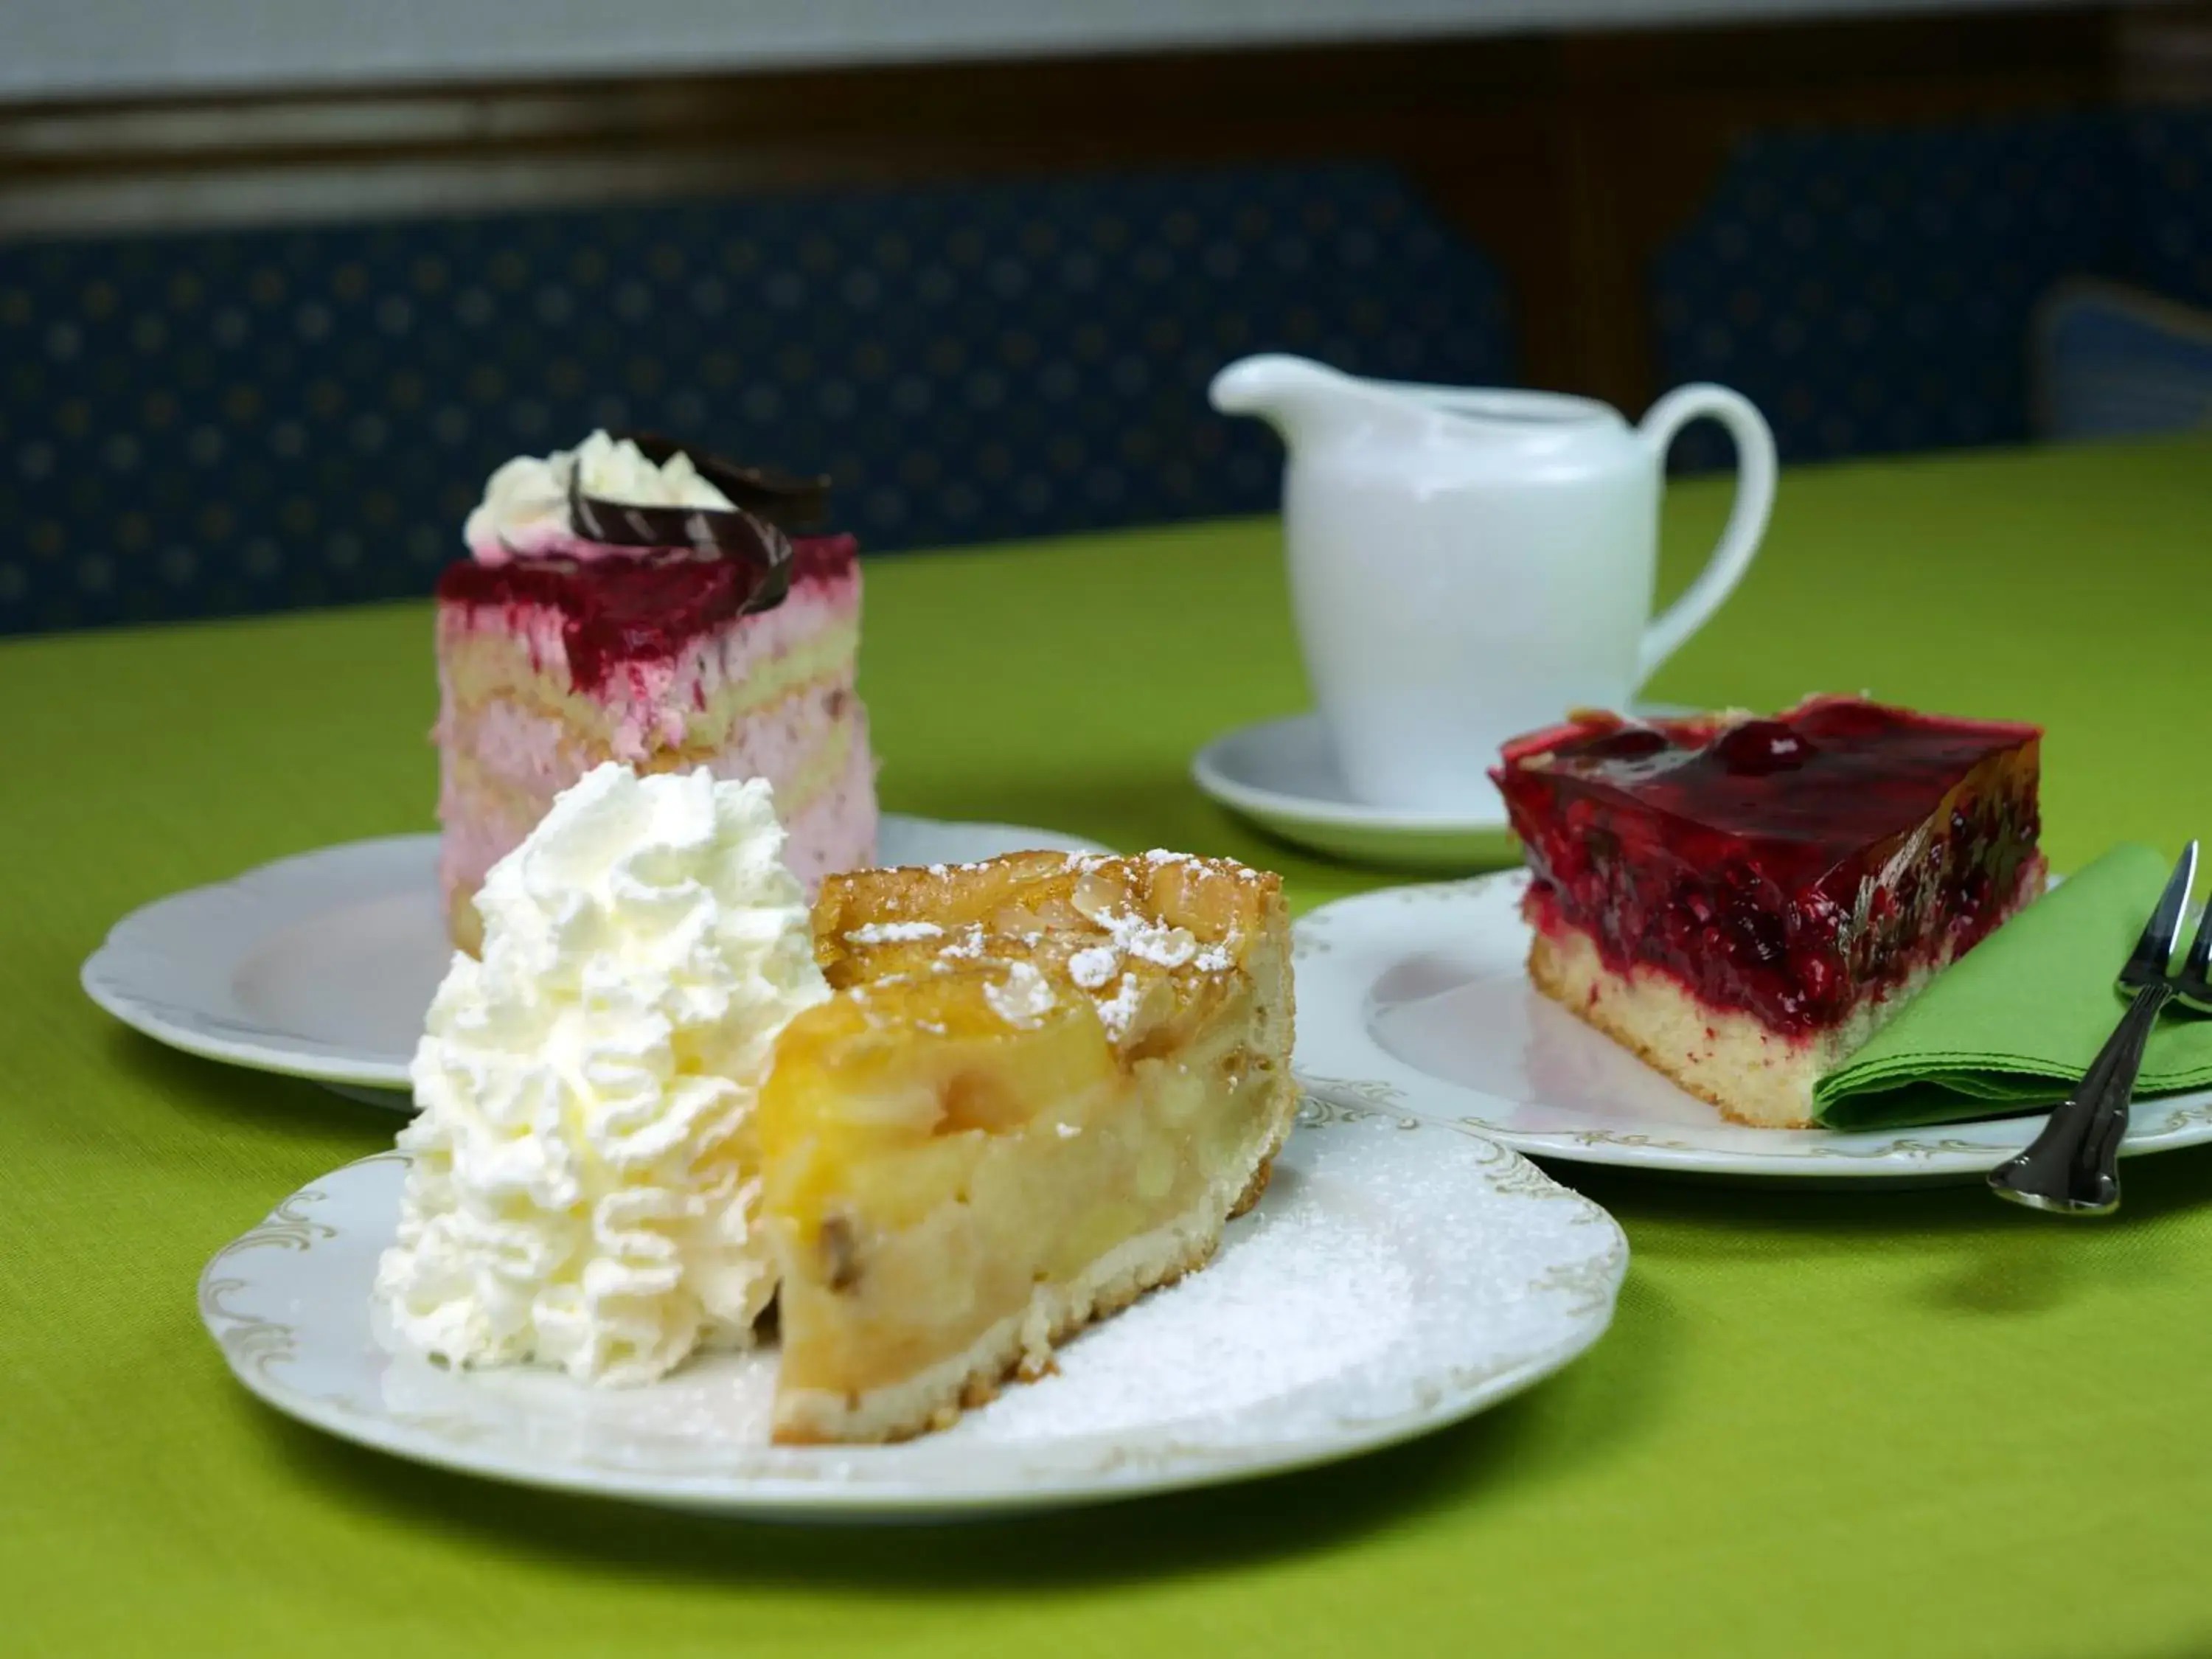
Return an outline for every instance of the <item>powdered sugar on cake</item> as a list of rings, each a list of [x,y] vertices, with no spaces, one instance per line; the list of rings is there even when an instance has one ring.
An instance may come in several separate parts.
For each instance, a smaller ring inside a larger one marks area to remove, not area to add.
[[[985,934],[981,924],[970,923],[963,931],[959,938],[944,946],[939,954],[941,958],[948,960],[974,960],[981,958],[986,947]]]
[[[1088,992],[1101,989],[1113,979],[1120,966],[1119,956],[1111,946],[1096,945],[1077,951],[1069,959],[1068,966],[1071,977],[1078,986]]]
[[[1116,947],[1132,957],[1170,969],[1183,965],[1196,955],[1197,941],[1187,930],[1154,922],[1127,911],[1108,912],[1097,918],[1110,933]]]
[[[1097,1013],[1109,1036],[1117,1042],[1126,1036],[1142,1000],[1142,989],[1134,975],[1125,972],[1121,975],[1114,995],[1097,1003]]]
[[[863,945],[897,942],[908,942],[940,937],[944,930],[939,924],[924,921],[872,923],[847,932],[843,936],[847,943]]]
[[[986,987],[984,995],[991,1008],[1010,1024],[1022,1029],[1036,1024],[1056,1006],[1056,998],[1049,983],[1034,964],[1025,962],[1009,963],[1005,981]]]

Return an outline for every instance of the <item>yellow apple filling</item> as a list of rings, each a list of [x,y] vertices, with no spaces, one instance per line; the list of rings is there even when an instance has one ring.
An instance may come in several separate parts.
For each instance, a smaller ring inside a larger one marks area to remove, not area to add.
[[[1009,1370],[1031,1376],[1049,1367],[1052,1342],[1207,1260],[1225,1218],[1255,1198],[1290,1119],[1288,971],[1279,902],[1231,906],[1212,931],[1236,944],[1199,963],[1196,938],[1152,951],[1121,916],[1141,907],[1153,890],[1133,877],[1107,934],[1044,903],[1022,911],[1010,932],[922,933],[922,923],[884,924],[881,948],[842,955],[820,924],[840,896],[826,890],[817,910],[817,944],[841,994],[799,1014],[785,1030],[758,1109],[766,1217],[782,1268],[776,1434],[784,1440],[884,1439],[921,1431],[989,1396]],[[1127,961],[1070,978],[1066,958],[1118,937]]]

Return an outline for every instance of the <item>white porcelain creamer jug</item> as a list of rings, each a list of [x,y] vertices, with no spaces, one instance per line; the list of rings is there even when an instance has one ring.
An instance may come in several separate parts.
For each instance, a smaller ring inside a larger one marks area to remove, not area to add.
[[[1311,685],[1350,793],[1374,806],[1489,813],[1498,802],[1485,774],[1505,738],[1553,723],[1575,707],[1621,707],[1724,601],[1753,561],[1771,507],[1777,468],[1771,431],[1752,403],[1720,386],[1688,385],[1662,397],[1636,427],[1604,404],[1559,393],[1424,386],[1358,379],[1292,356],[1262,355],[1231,364],[1211,384],[1215,408],[1267,420],[1289,450],[1283,507],[1295,617]],[[1652,617],[1665,450],[1680,427],[1699,416],[1718,419],[1735,437],[1739,477],[1734,507],[1718,546],[1697,580],[1662,615]]]

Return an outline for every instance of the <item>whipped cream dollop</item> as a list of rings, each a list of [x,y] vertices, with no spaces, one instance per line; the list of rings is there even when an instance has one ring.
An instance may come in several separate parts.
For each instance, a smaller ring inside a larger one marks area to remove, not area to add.
[[[730,510],[734,505],[720,489],[700,474],[690,456],[679,452],[659,465],[645,455],[635,441],[596,430],[576,448],[541,457],[519,456],[499,467],[488,480],[483,497],[465,522],[464,538],[477,561],[495,565],[517,556],[557,550],[583,559],[620,556],[620,550],[579,538],[569,520],[571,481],[578,483],[583,494],[631,505]]]
[[[776,1281],[757,1211],[760,1182],[752,1116],[777,1036],[797,1012],[830,994],[813,957],[808,906],[782,859],[784,837],[765,781],[717,781],[707,772],[645,776],[610,763],[561,795],[534,833],[490,871],[477,901],[486,927],[481,960],[458,954],[434,1001],[410,1070],[419,1115],[398,1138],[410,1157],[397,1240],[380,1260],[375,1290],[399,1343],[457,1365],[539,1361],[592,1382],[635,1385],[659,1378],[696,1348],[744,1346]]]

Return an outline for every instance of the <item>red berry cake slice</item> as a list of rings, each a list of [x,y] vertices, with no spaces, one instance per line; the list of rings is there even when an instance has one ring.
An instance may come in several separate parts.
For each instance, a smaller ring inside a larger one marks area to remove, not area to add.
[[[720,778],[766,777],[788,835],[786,858],[811,890],[823,875],[872,863],[877,825],[873,759],[854,678],[861,593],[855,543],[848,536],[788,538],[777,523],[818,513],[825,485],[737,467],[656,439],[594,434],[575,451],[511,461],[495,473],[465,532],[472,556],[443,572],[438,588],[441,879],[449,931],[459,947],[474,951],[482,936],[472,899],[489,866],[527,836],[559,792],[609,759],[648,772],[704,767]]]
[[[1523,910],[1534,931],[1528,969],[1537,988],[1739,1122],[1760,1127],[1809,1127],[1814,1081],[1856,1048],[1929,979],[2041,892],[2045,869],[2038,848],[2039,729],[1929,716],[1853,699],[1820,697],[1771,720],[1732,714],[1641,723],[1596,714],[1507,744],[1496,780],[1533,873]]]

